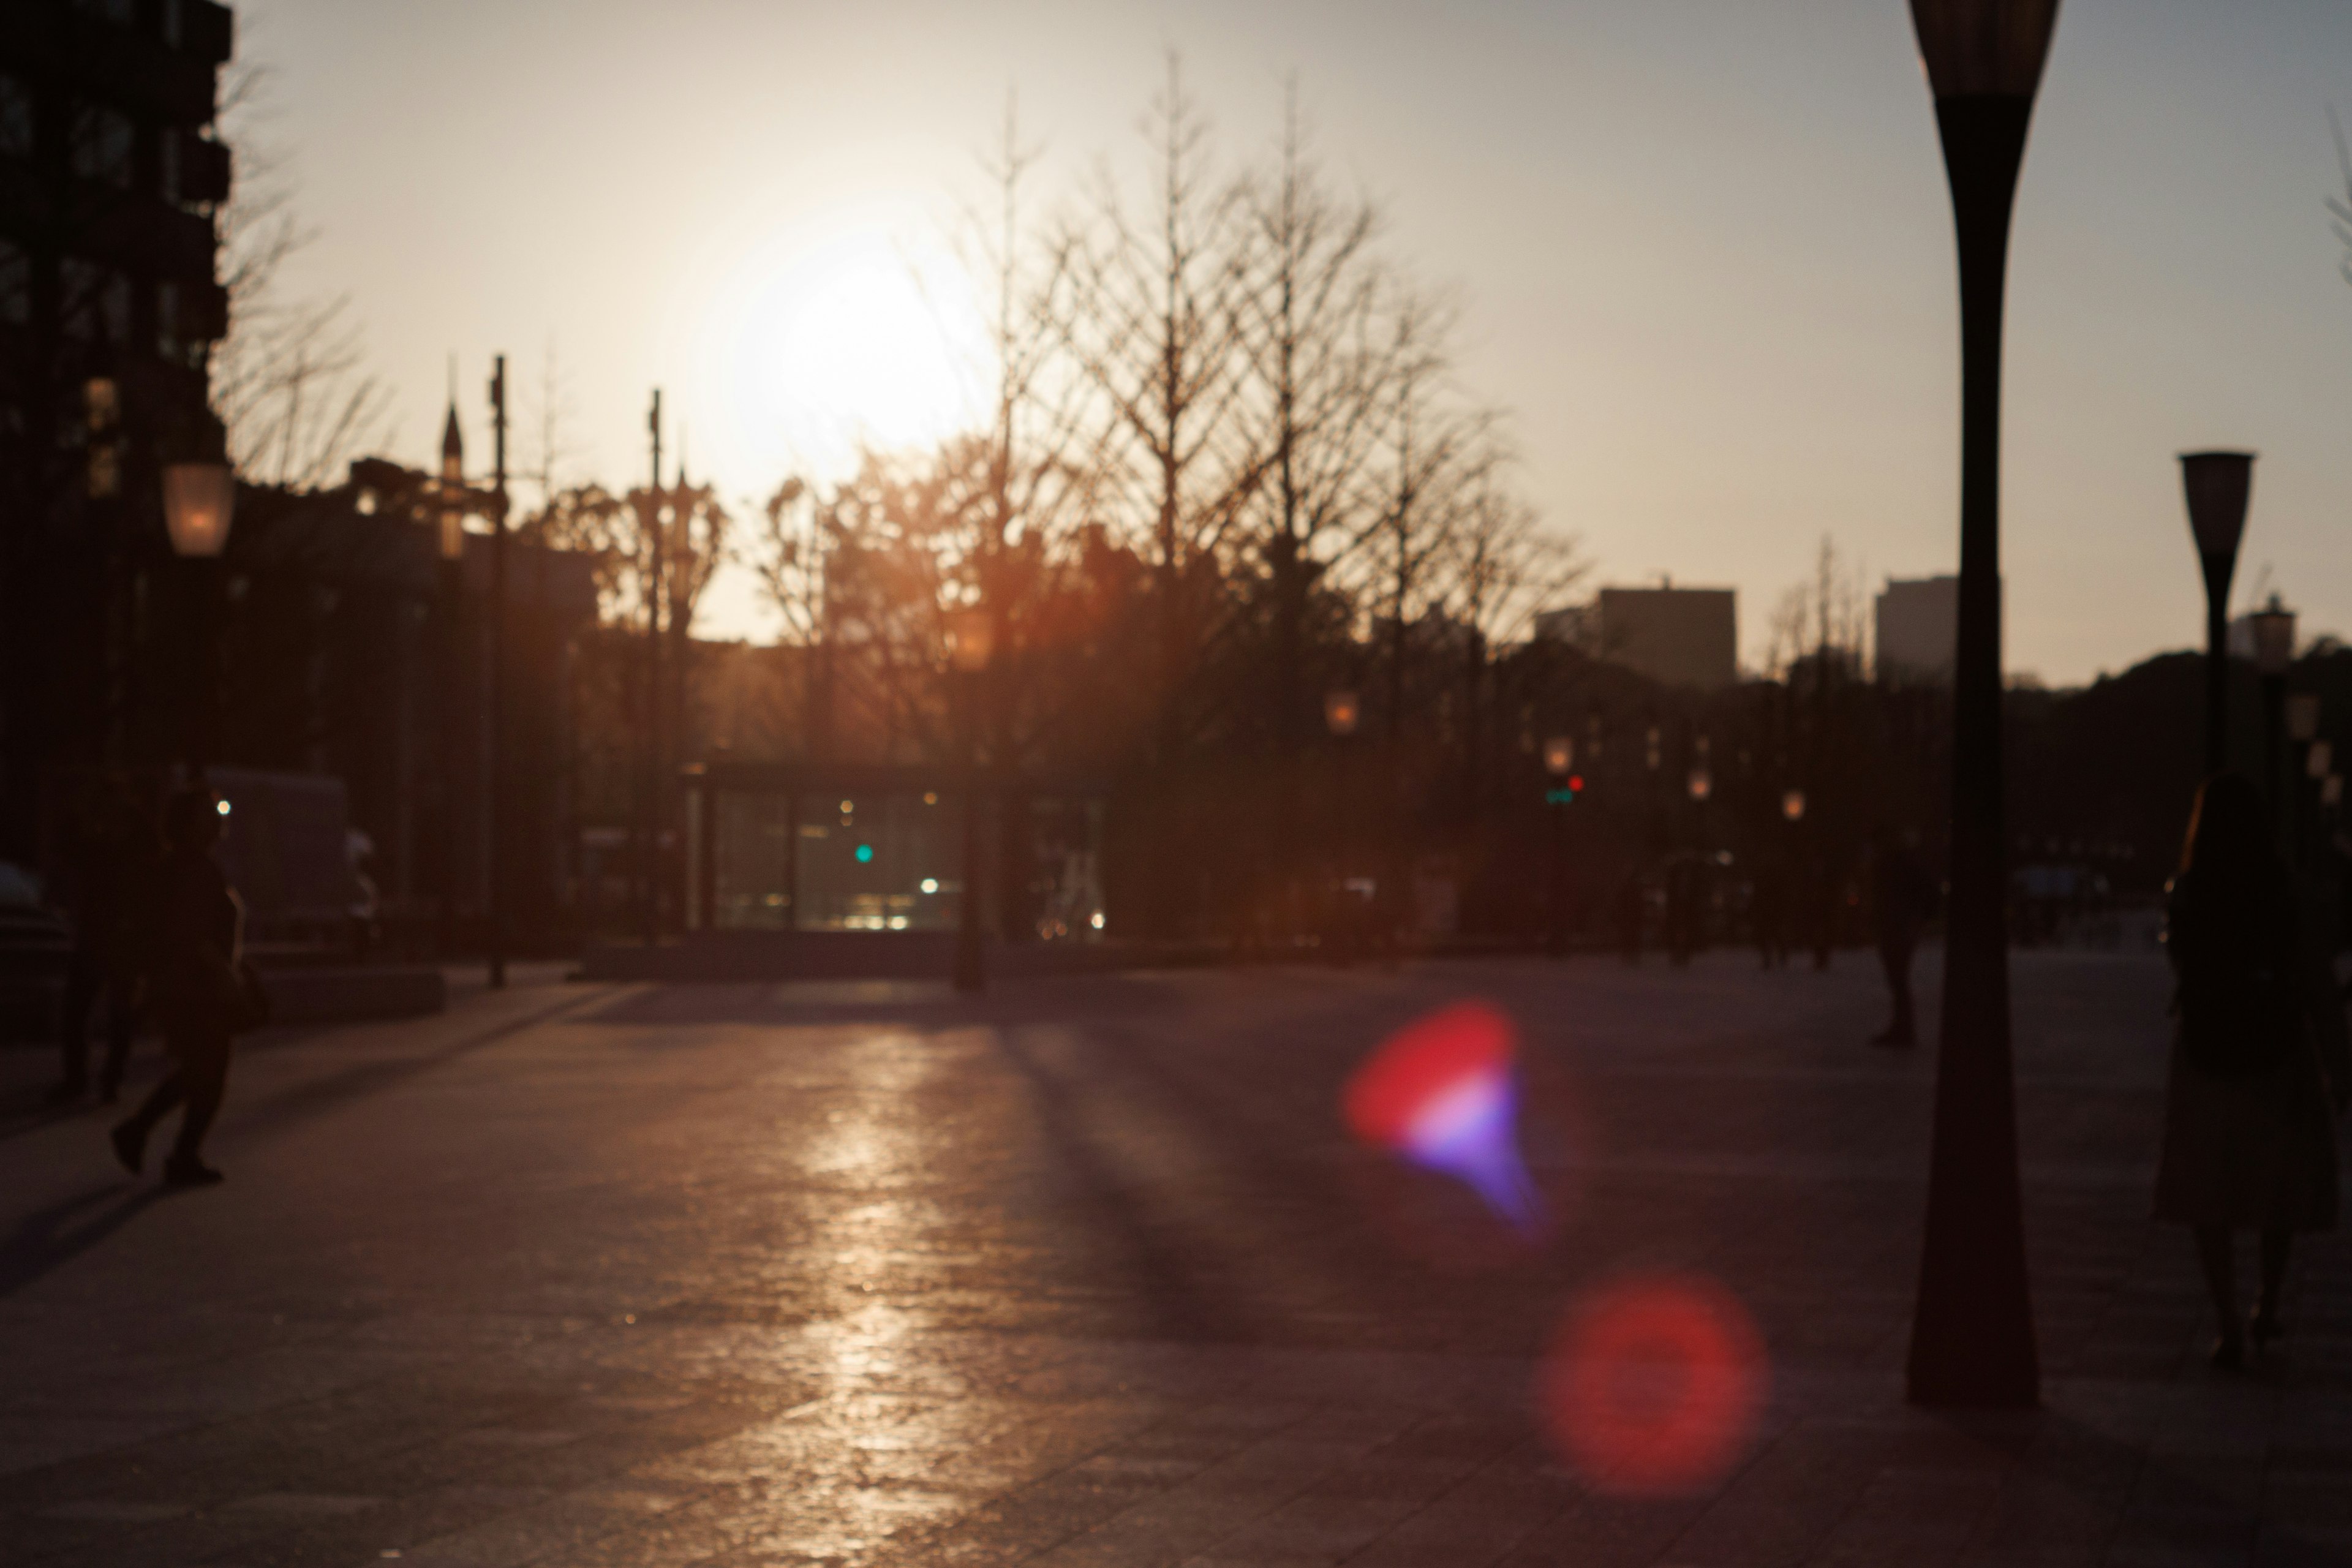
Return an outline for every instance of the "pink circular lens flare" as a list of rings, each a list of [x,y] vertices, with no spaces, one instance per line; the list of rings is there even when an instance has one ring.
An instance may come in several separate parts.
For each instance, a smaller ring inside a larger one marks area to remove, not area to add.
[[[1746,1450],[1769,1385],[1769,1371],[1760,1336],[1743,1306],[1721,1287],[1699,1278],[1657,1275],[1617,1280],[1577,1305],[1564,1324],[1539,1376],[1544,1417],[1557,1446],[1588,1481],[1601,1490],[1640,1496],[1671,1495],[1702,1489],[1726,1476]]]

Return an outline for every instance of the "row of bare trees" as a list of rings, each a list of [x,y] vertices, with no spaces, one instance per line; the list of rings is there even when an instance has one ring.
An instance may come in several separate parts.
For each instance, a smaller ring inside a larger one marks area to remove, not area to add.
[[[975,721],[984,764],[1003,774],[1136,779],[1162,888],[1188,852],[1186,784],[1246,795],[1270,863],[1295,837],[1302,754],[1320,738],[1325,691],[1360,687],[1379,735],[1398,745],[1439,701],[1468,765],[1491,695],[1493,649],[1516,640],[1578,574],[1573,551],[1518,497],[1505,419],[1465,393],[1455,374],[1455,312],[1392,256],[1373,203],[1339,192],[1316,163],[1295,86],[1277,145],[1254,167],[1224,162],[1174,57],[1143,121],[1145,157],[1124,177],[1107,165],[1076,189],[1048,194],[1010,107],[988,170],[988,202],[963,221],[961,245],[988,315],[982,382],[994,393],[981,426],[929,450],[867,453],[853,475],[834,484],[788,479],[737,523],[712,490],[656,484],[625,493],[551,484],[526,535],[601,555],[609,623],[680,640],[662,667],[681,682],[691,666],[682,635],[721,563],[747,570],[782,628],[774,729],[804,759],[909,760],[947,755],[958,734],[940,676],[953,616],[983,613],[992,650]],[[685,713],[688,693],[650,683],[624,705],[641,735],[662,733],[661,707]],[[1172,930],[1180,914],[1160,901],[1147,923]]]

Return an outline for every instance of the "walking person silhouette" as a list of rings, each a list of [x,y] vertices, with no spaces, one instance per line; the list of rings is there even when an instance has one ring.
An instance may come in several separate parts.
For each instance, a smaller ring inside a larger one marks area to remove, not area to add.
[[[2225,1371],[2243,1366],[2249,1332],[2257,1351],[2284,1332],[2280,1300],[2294,1233],[2333,1229],[2337,1215],[2337,1161],[2334,1122],[2352,1091],[2343,1006],[2322,961],[2303,940],[2293,881],[2274,846],[2267,807],[2253,784],[2239,773],[2210,778],[2199,794],[2169,901],[2166,946],[2178,981],[2176,1041],[2172,1048],[2155,1209],[2158,1220],[2190,1226],[2219,1325],[2211,1363]],[[2248,1329],[2238,1324],[2234,1284],[2234,1233],[2248,1229],[2260,1233],[2261,1288]]]
[[[110,1104],[117,1097],[131,1051],[134,1020],[146,968],[162,848],[151,816],[120,776],[88,779],[68,816],[63,882],[73,923],[73,942],[61,1002],[59,1035],[63,1078],[48,1097],[55,1105],[77,1102],[89,1089],[89,1022],[95,1005],[102,1000],[106,1017],[106,1049],[98,1079],[100,1099]]]
[[[202,1161],[202,1143],[223,1101],[234,1033],[258,1021],[257,996],[240,962],[243,908],[212,853],[221,836],[226,805],[207,786],[184,789],[170,801],[163,826],[167,850],[161,875],[152,985],[153,1005],[173,1068],[137,1111],[111,1131],[116,1154],[134,1174],[142,1169],[146,1141],[159,1121],[174,1108],[184,1105],[176,1141],[163,1174],[169,1184],[186,1186],[215,1184],[223,1175]]]

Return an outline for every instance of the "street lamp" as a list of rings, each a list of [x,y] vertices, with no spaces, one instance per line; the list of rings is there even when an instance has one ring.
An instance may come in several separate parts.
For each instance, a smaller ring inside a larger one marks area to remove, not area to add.
[[[183,559],[215,558],[223,553],[231,527],[235,500],[234,478],[228,467],[220,463],[189,462],[166,465],[163,474],[163,500],[167,531],[174,554]]]
[[[979,802],[978,736],[980,718],[977,688],[992,653],[993,625],[988,609],[975,605],[951,611],[948,618],[949,652],[961,709],[963,881],[952,981],[956,991],[977,994],[986,986],[981,932],[981,815]]]
[[[440,795],[442,822],[440,853],[441,888],[436,948],[442,963],[455,958],[460,892],[460,824],[464,800],[457,737],[469,726],[460,725],[460,714],[464,693],[463,563],[466,550],[464,455],[462,435],[453,393],[446,414],[437,484],[433,489],[436,509],[438,571],[443,625],[441,640],[442,689]]]
[[[2198,552],[2207,593],[2206,729],[2206,771],[2209,776],[2226,768],[2227,597],[2242,534],[2251,485],[2252,454],[2240,451],[2212,450],[2181,454],[2179,460],[2193,539]]]
[[[1712,787],[1712,782],[1710,771],[1704,767],[1691,769],[1687,783],[1688,794],[1695,804],[1703,804],[1710,798]]]
[[[194,771],[201,773],[214,742],[221,683],[219,644],[220,596],[218,560],[225,550],[234,515],[235,482],[231,468],[220,462],[181,462],[165,465],[161,478],[166,531],[175,556],[192,563],[186,570],[195,581],[198,621],[195,655],[198,691],[190,717],[187,760]]]
[[[1550,816],[1547,952],[1553,956],[1564,956],[1567,947],[1567,884],[1565,862],[1566,810],[1574,798],[1576,785],[1572,781],[1576,748],[1572,737],[1561,735],[1549,738],[1542,746],[1544,765],[1549,783],[1545,798]]]
[[[1799,789],[1790,789],[1784,792],[1781,798],[1781,810],[1785,820],[1792,824],[1801,821],[1805,815],[1807,804],[1805,793]]]
[[[2000,365],[2006,250],[2011,210],[2033,100],[2055,21],[2057,0],[1912,0],[1912,16],[1935,105],[1955,217],[1960,300],[1962,378],[1959,580],[1954,698],[1951,888],[1931,1165],[1920,1277],[1908,1362],[1909,1397],[1920,1405],[2019,1408],[2038,1404],[2039,1375],[2025,1264],[2016,1139],[2006,927],[2007,875],[2001,747],[2001,625],[1999,518]]]
[[[1360,720],[1360,708],[1359,695],[1353,689],[1339,689],[1327,693],[1324,701],[1324,710],[1328,729],[1334,737],[1343,739],[1354,734]]]

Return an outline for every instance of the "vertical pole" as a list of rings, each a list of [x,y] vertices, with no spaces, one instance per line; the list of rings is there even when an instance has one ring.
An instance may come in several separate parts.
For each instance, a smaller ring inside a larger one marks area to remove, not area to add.
[[[716,893],[717,842],[719,827],[719,796],[713,775],[706,769],[699,780],[699,832],[693,850],[697,856],[698,926],[705,934],[714,931],[717,904]]]
[[[2234,560],[2228,555],[2208,555],[2201,557],[2207,586],[2207,650],[2205,665],[2205,774],[2210,777],[2223,771],[2227,765],[2226,722],[2228,658],[2226,605]]]
[[[963,710],[962,761],[962,892],[953,978],[954,989],[968,994],[984,990],[985,978],[981,940],[982,819],[978,755],[977,676],[961,672],[955,676]]]
[[[2001,737],[2001,616],[1999,531],[2000,363],[2006,243],[2031,108],[2030,96],[1941,97],[1936,106],[1955,211],[1961,301],[1962,413],[1960,576],[1956,666],[1950,903],[1927,1209],[1908,1368],[1910,1399],[1926,1405],[2025,1409],[2039,1403],[2039,1373],[2025,1258],[2016,1142],[2006,924],[2007,868]]]
[[[446,963],[456,954],[459,879],[458,826],[460,812],[456,746],[463,658],[462,624],[462,561],[445,558],[440,563],[441,595],[444,613],[439,739],[439,794],[441,821],[439,920],[437,958]]]
[[[2264,674],[2262,679],[2264,715],[2264,760],[2275,839],[2292,861],[2293,803],[2289,794],[2284,731],[2285,675]]]
[[[1565,856],[1566,805],[1555,799],[1546,805],[1549,816],[1549,910],[1548,953],[1555,957],[1564,956],[1567,951],[1567,940]],[[1553,777],[1549,794],[1567,788],[1564,779]]]
[[[661,395],[657,388],[653,392],[648,417],[651,469],[645,522],[649,538],[650,571],[645,588],[647,627],[643,666],[645,705],[637,816],[638,842],[635,866],[642,940],[648,948],[658,942],[658,871],[660,735],[662,610],[665,567],[663,524],[661,519]]]
[[[488,984],[494,990],[506,985],[506,782],[504,762],[504,711],[507,629],[506,579],[508,531],[506,362],[503,354],[495,356],[489,393],[494,435],[494,465],[490,583],[488,611],[488,668],[487,701],[486,775],[489,804],[485,858],[488,879]]]

